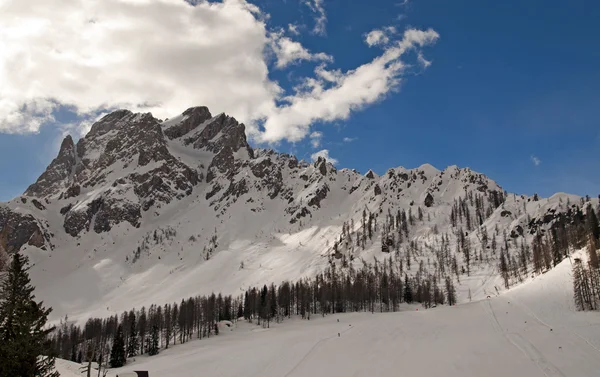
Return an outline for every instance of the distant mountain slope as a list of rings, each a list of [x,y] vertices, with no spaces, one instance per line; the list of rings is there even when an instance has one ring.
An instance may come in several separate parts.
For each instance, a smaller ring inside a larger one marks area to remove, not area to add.
[[[147,304],[173,301],[192,295],[214,291],[235,294],[247,286],[314,275],[332,263],[357,266],[391,256],[405,261],[408,274],[452,275],[456,281],[461,301],[502,292],[505,285],[498,268],[501,253],[516,272],[509,277],[512,285],[527,276],[517,266],[523,245],[530,246],[534,237],[569,221],[582,221],[587,200],[573,195],[557,194],[549,198],[534,198],[506,193],[499,185],[484,175],[465,168],[449,167],[441,171],[427,164],[414,169],[392,168],[380,177],[371,171],[363,175],[351,169],[339,170],[322,158],[310,164],[289,155],[250,147],[246,139],[244,125],[224,114],[213,116],[206,107],[194,107],[169,120],[161,121],[148,114],[135,114],[125,110],[114,111],[93,125],[89,133],[75,144],[70,136],[64,139],[57,157],[23,195],[0,205],[0,252],[27,251],[34,263],[32,274],[39,296],[55,309],[54,318],[68,314],[72,319],[106,315]],[[589,203],[596,207],[599,200],[590,198]]]

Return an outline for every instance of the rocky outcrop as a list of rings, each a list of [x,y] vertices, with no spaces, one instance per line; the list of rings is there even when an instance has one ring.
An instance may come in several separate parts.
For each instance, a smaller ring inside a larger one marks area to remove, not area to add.
[[[431,207],[434,203],[434,199],[431,193],[427,193],[427,194],[424,200],[424,205],[427,207]]]
[[[0,205],[0,247],[10,254],[19,251],[23,245],[28,244],[39,248],[46,249],[46,244],[49,240],[49,236],[43,230],[36,219],[31,215],[24,215],[17,212],[13,211],[7,207]]]
[[[90,231],[92,230],[98,233],[110,231],[112,227],[116,224],[126,221],[135,227],[139,227],[141,215],[140,205],[128,202],[123,200],[119,201],[109,198],[100,197],[92,201],[82,208],[78,208],[75,210],[71,210],[66,213],[64,224],[64,228],[67,233],[74,237],[78,236],[83,230]]]
[[[69,184],[70,179],[75,172],[76,161],[76,154],[75,145],[70,135],[65,137],[61,144],[58,155],[50,164],[47,168],[40,176],[35,183],[28,187],[24,194],[30,196],[44,197],[54,194]]]
[[[314,166],[324,177],[327,173],[327,163],[324,157],[318,157],[318,158],[314,163]]]
[[[189,133],[201,125],[206,121],[212,118],[212,115],[207,107],[202,106],[200,107],[194,107],[190,108],[183,112],[183,119],[181,122],[170,127],[165,130],[164,133],[169,139],[174,139],[179,138]]]
[[[322,186],[315,190],[314,194],[308,202],[308,205],[315,207],[320,208],[321,203],[327,196],[327,194],[330,190],[328,185],[327,184],[323,184]]]

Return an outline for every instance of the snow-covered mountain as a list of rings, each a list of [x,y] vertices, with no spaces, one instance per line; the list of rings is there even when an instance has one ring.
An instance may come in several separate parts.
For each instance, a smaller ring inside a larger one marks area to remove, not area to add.
[[[249,146],[243,124],[224,114],[213,116],[206,107],[194,107],[164,122],[148,114],[135,114],[125,110],[114,111],[93,125],[89,133],[75,144],[70,136],[65,137],[57,157],[23,195],[0,205],[0,254],[23,250],[33,259],[32,276],[39,297],[54,308],[54,318],[69,314],[70,318],[101,317],[151,303],[171,302],[192,295],[214,291],[234,294],[251,285],[312,276],[333,263],[358,266],[388,257],[405,258],[414,273],[444,274],[443,265],[466,271],[457,283],[460,299],[483,297],[503,289],[498,269],[496,242],[517,253],[522,243],[529,244],[534,234],[546,231],[560,220],[569,219],[583,207],[583,198],[562,193],[546,198],[508,194],[493,180],[468,168],[449,167],[441,171],[427,164],[414,169],[392,168],[383,175],[336,168],[322,158],[310,164],[292,156]]]

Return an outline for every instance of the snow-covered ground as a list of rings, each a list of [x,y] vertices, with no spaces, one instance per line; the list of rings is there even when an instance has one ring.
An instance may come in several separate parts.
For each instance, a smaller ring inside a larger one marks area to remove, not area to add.
[[[149,370],[152,377],[165,376],[374,376],[402,375],[407,376],[481,377],[486,376],[553,377],[557,376],[591,377],[600,375],[600,314],[574,312],[571,294],[571,262],[567,259],[551,271],[497,297],[450,307],[446,306],[425,310],[417,306],[405,306],[399,313],[357,313],[313,318],[309,321],[292,319],[265,329],[242,322],[235,328],[211,339],[194,341],[165,350],[155,357],[138,357],[123,368],[111,371],[111,377],[126,371]],[[58,364],[62,376],[77,377],[77,365],[60,360]]]

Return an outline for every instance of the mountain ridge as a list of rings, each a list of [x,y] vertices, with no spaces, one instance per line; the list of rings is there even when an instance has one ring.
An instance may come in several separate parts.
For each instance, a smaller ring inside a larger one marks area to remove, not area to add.
[[[452,165],[441,171],[427,163],[415,169],[392,168],[381,175],[337,168],[322,157],[310,164],[288,154],[250,147],[243,124],[225,114],[212,115],[206,107],[198,106],[164,122],[148,114],[135,114],[127,110],[113,111],[94,124],[88,134],[76,143],[68,135],[47,170],[21,196],[0,205],[0,252],[26,251],[33,260],[32,277],[42,288],[41,296],[55,306],[57,315],[97,315],[104,310],[128,309],[131,304],[172,300],[196,290],[236,291],[249,285],[313,275],[332,263],[355,266],[392,255],[433,274],[443,263],[469,269],[467,258],[473,257],[473,274],[481,274],[479,283],[472,275],[462,278],[459,270],[455,277],[464,281],[459,297],[465,299],[469,290],[484,296],[500,285],[497,270],[498,255],[490,252],[489,231],[517,254],[520,242],[531,243],[534,237],[571,215],[571,203],[583,208],[583,197],[559,193],[547,199],[506,193],[496,182],[482,174]],[[460,233],[467,233],[472,255],[466,256],[464,238]],[[438,248],[452,249],[441,256]]]

